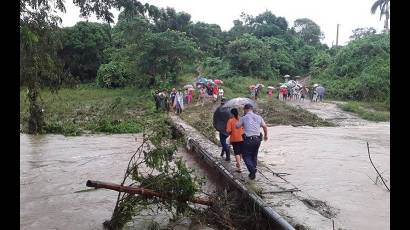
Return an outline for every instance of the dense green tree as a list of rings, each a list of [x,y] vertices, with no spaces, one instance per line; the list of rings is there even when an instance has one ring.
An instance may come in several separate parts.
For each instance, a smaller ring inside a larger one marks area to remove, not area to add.
[[[187,35],[191,37],[199,45],[200,49],[206,53],[211,56],[223,56],[224,46],[223,35],[220,26],[215,24],[210,24],[199,22],[196,23],[189,25],[187,31]]]
[[[64,45],[59,55],[61,56],[65,64],[65,68],[74,76],[78,77],[83,82],[94,81],[99,67],[103,63],[107,61],[103,51],[110,46],[111,34],[110,27],[106,24],[87,22],[78,22],[75,26],[62,29],[64,32]]]
[[[322,82],[328,89],[329,95],[336,98],[344,99],[367,100],[373,100],[382,101],[387,99],[390,92],[390,38],[388,34],[380,34],[370,35],[363,38],[354,40],[350,42],[345,46],[341,47],[334,51],[336,53],[325,69],[318,74],[317,80]]]
[[[306,18],[301,18],[303,19],[299,19],[295,20],[293,28],[297,35],[308,45],[315,46],[320,45],[320,41],[324,38],[324,36],[320,29],[320,28],[316,23],[311,20]]]
[[[29,112],[28,133],[37,133],[42,132],[44,124],[43,119],[43,110],[38,100],[40,87],[49,86],[53,92],[57,91],[63,79],[67,74],[64,70],[63,66],[57,52],[61,49],[61,38],[55,32],[62,20],[55,13],[55,9],[61,12],[65,12],[64,0],[52,0],[48,1],[38,0],[20,0],[20,57],[21,63],[20,76],[21,82],[25,82],[28,88]],[[82,16],[88,16],[94,13],[97,18],[101,18],[110,23],[113,22],[113,14],[109,11],[113,7],[120,9],[127,7],[134,6],[140,2],[133,0],[118,0],[114,1],[96,0],[74,0],[74,4],[80,7],[80,12]]]
[[[177,75],[182,69],[183,63],[193,63],[199,54],[199,50],[197,44],[187,37],[185,33],[171,30],[159,33],[148,33],[142,52],[142,55],[139,61],[139,70],[143,73],[149,76],[148,81],[142,83],[148,83],[148,85],[163,84],[170,83],[175,84]]]
[[[271,65],[272,59],[272,55],[271,51],[266,43],[254,36],[249,34],[245,34],[228,44],[227,51],[227,57],[233,67],[237,69],[243,74],[248,74],[252,76],[260,76],[266,79],[274,76]]]
[[[370,28],[357,28],[352,31],[353,34],[349,37],[351,40],[360,39],[366,36],[372,35],[376,34],[376,30],[372,27],[368,27]]]

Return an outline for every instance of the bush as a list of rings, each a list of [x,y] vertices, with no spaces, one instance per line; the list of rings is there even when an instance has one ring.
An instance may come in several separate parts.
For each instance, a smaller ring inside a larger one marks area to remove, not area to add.
[[[374,101],[389,103],[390,85],[390,43],[388,34],[378,34],[376,35],[366,36],[365,38],[355,40],[351,42],[337,51],[332,61],[327,60],[326,54],[323,54],[315,60],[315,65],[313,69],[315,74],[322,67],[327,65],[327,68],[315,77],[314,81],[323,85],[326,89],[328,98],[340,99]]]
[[[122,63],[116,62],[109,62],[111,63],[101,65],[99,69],[98,70],[96,81],[97,81],[97,85],[101,87],[112,88],[124,87],[129,81],[129,79],[127,79],[127,75],[125,71],[125,67]]]

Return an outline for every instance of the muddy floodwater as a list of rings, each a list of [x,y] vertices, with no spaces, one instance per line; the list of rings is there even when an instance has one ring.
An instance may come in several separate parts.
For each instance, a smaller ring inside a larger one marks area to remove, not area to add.
[[[43,135],[35,136],[20,134],[20,228],[34,230],[39,229],[103,229],[102,224],[105,220],[110,219],[118,193],[110,190],[100,189],[83,192],[88,189],[85,185],[87,180],[98,180],[120,184],[129,159],[136,149],[140,140],[140,135],[94,135],[75,137],[66,137],[59,135]],[[207,169],[205,165],[196,163],[197,158],[181,149],[176,155],[183,157],[189,167],[194,167],[199,176],[204,176]],[[215,176],[206,173],[209,179],[206,185],[206,193],[211,191],[217,186],[213,183]]]
[[[381,183],[375,185],[370,178],[376,180],[377,175],[368,158],[366,142],[369,142],[372,159],[378,169],[388,181],[386,185],[390,185],[390,125],[387,121],[382,123],[371,123],[360,126],[336,127],[322,127],[318,128],[282,126],[269,127],[269,140],[261,144],[259,160],[276,172],[290,173],[284,178],[313,199],[324,201],[339,211],[336,218],[338,223],[342,223],[345,228],[360,230],[364,229],[383,230],[390,229],[390,194]]]

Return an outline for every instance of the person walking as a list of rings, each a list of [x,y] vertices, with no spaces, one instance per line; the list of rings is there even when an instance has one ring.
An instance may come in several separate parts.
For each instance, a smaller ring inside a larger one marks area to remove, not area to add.
[[[269,88],[267,93],[268,95],[268,97],[269,101],[273,101],[273,89],[271,88]]]
[[[283,101],[286,101],[288,96],[288,88],[287,87],[283,87],[282,95]]]
[[[225,99],[222,99],[221,102],[220,106],[215,110],[213,117],[213,125],[215,129],[219,132],[219,139],[222,147],[221,156],[222,157],[223,157],[225,153],[226,156],[225,160],[230,162],[230,148],[226,141],[229,136],[229,135],[226,131],[227,123],[230,117],[230,108],[227,108],[223,107],[224,103],[225,103]]]
[[[230,112],[231,112],[232,116],[228,121],[226,129],[226,131],[230,136],[230,142],[233,148],[235,158],[236,162],[237,172],[241,172],[240,162],[241,162],[242,149],[243,143],[243,139],[242,135],[244,134],[243,127],[237,128],[236,129],[236,125],[239,121],[239,114],[237,109],[233,108]]]
[[[266,142],[268,139],[268,134],[267,127],[262,117],[258,115],[253,112],[253,107],[251,104],[247,104],[244,106],[244,110],[245,116],[241,117],[238,123],[236,124],[236,128],[244,127],[244,131],[243,158],[246,166],[249,172],[250,172],[249,177],[251,180],[255,180],[257,169],[257,158],[258,152],[262,139],[262,133],[259,131],[262,126],[264,133],[263,138]]]
[[[177,93],[176,88],[173,88],[169,96],[170,96],[170,108],[172,108],[172,112],[173,111],[176,94]]]
[[[319,101],[322,102],[324,98],[325,90],[325,88],[323,86],[319,85],[316,89]]]
[[[199,101],[197,101],[201,103],[201,106],[205,105],[204,104],[205,99],[206,95],[206,89],[205,87],[201,87],[199,97]]]
[[[224,96],[224,92],[223,88],[219,88],[218,99],[222,99]]]
[[[214,101],[215,103],[218,99],[218,96],[219,90],[218,86],[216,84],[214,86],[213,84],[212,92]]]
[[[174,106],[176,109],[176,114],[181,114],[184,106],[184,96],[183,92],[180,91],[182,90],[178,90],[178,92],[177,92],[175,97]]]

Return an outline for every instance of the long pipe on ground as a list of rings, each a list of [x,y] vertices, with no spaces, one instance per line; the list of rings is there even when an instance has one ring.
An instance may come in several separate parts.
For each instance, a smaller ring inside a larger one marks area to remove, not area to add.
[[[88,187],[99,188],[103,188],[113,190],[130,194],[138,194],[147,197],[157,197],[167,199],[174,199],[176,198],[171,198],[169,195],[156,192],[152,190],[143,188],[139,188],[130,186],[124,186],[117,184],[105,182],[88,180],[86,183],[87,188]],[[195,198],[195,197],[191,199],[175,199],[177,200],[181,202],[189,201],[195,203],[209,206],[212,205],[212,202],[208,200],[201,198]]]

